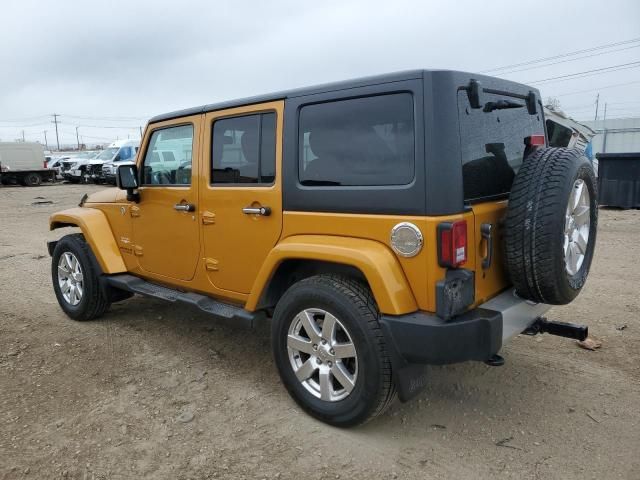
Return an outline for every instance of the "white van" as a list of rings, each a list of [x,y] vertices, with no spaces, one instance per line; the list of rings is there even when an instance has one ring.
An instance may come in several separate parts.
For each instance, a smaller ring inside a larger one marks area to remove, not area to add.
[[[134,162],[138,150],[140,145],[140,139],[133,140],[125,140],[113,143],[93,160],[95,166],[92,170],[96,172],[93,180],[104,181],[115,184],[115,173],[119,164],[130,162]]]
[[[64,178],[74,183],[82,182],[87,182],[92,180],[98,182],[103,179],[102,165],[114,162],[134,159],[140,144],[140,139],[134,139],[130,140],[120,140],[113,143],[92,158],[83,158],[76,161],[66,170],[63,173]]]

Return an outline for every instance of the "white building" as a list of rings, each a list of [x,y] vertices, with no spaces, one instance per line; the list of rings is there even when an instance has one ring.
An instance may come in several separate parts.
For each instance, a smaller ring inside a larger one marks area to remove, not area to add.
[[[617,118],[593,121],[585,121],[581,122],[596,131],[596,135],[592,140],[592,151],[594,155],[597,153],[633,153],[640,152],[640,117]]]

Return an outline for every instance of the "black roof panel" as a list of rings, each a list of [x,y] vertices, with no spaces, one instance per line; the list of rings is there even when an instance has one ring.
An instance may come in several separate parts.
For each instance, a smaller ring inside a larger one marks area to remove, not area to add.
[[[411,70],[361,78],[318,85],[314,86],[288,90],[256,96],[249,97],[194,107],[162,114],[155,116],[149,120],[150,123],[162,121],[180,117],[230,108],[254,104],[313,94],[359,87],[367,85],[372,85],[419,78],[423,78],[424,70]]]

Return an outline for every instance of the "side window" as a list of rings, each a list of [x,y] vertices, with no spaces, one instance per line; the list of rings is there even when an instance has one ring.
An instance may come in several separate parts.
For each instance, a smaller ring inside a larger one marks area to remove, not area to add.
[[[133,154],[132,147],[122,147],[120,150],[119,154],[120,156],[120,160],[127,160],[133,157]]]
[[[299,180],[302,185],[337,185],[352,186],[407,185],[413,180],[415,168],[414,149],[415,140],[412,95],[408,93],[392,94],[336,101],[305,106],[301,109],[299,121]]]
[[[262,113],[235,117],[218,120],[213,124],[212,153],[212,170],[211,174],[212,184],[272,184],[275,178],[276,113]]]
[[[164,128],[153,132],[146,153],[143,166],[143,185],[191,185],[193,131],[193,125],[182,125],[174,127]]]

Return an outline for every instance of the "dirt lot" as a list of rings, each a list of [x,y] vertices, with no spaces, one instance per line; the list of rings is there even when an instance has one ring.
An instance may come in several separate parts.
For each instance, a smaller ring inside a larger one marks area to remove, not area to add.
[[[47,218],[51,212],[76,205],[82,194],[101,187],[63,185],[34,188],[0,188],[0,479],[27,478],[174,478],[178,479],[229,478],[446,478],[581,479],[640,478],[640,295],[639,211],[601,211],[597,253],[588,284],[574,305],[552,309],[551,319],[585,322],[604,344],[598,352],[580,350],[573,341],[550,336],[518,337],[503,350],[507,365],[498,369],[475,363],[429,369],[431,383],[411,404],[396,403],[387,414],[358,429],[340,430],[323,425],[300,412],[281,386],[271,358],[267,328],[248,331],[221,326],[197,312],[138,297],[116,305],[101,321],[81,323],[68,320],[59,309],[50,284],[50,263],[44,240],[58,238],[63,232],[48,232]]]

